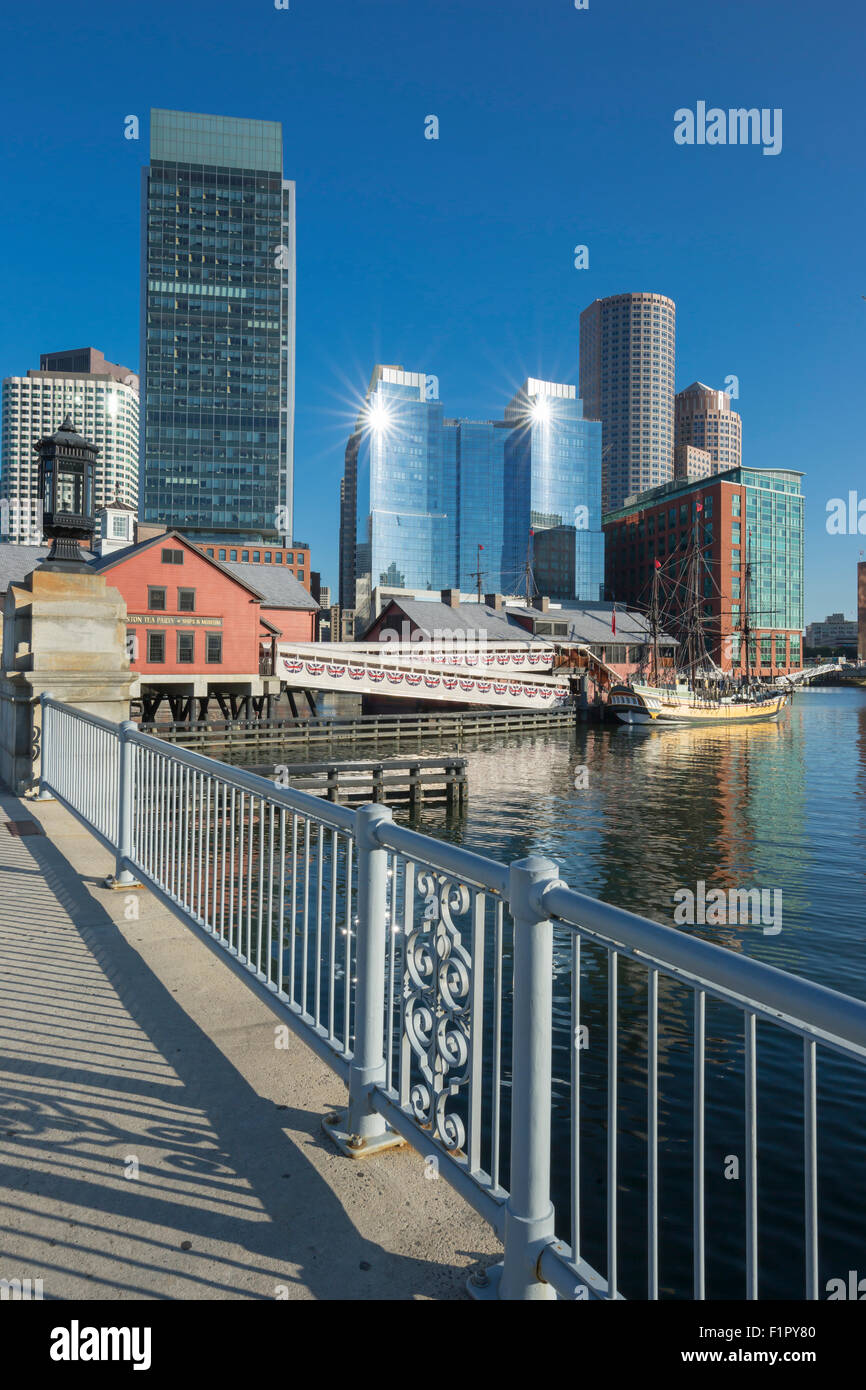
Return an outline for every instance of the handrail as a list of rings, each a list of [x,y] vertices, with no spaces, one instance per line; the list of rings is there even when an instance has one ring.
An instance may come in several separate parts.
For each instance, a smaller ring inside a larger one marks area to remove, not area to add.
[[[690,983],[727,1000],[761,1013],[774,1021],[803,1034],[809,1032],[859,1058],[866,1059],[866,1003],[753,958],[733,953],[715,944],[584,895],[562,883],[550,883],[541,894],[543,909],[556,919],[622,951],[627,950],[659,970],[674,977],[687,977]]]
[[[756,1019],[802,1039],[803,1162],[806,1298],[818,1298],[818,1047],[866,1064],[866,1002],[576,891],[562,881],[557,864],[535,855],[510,865],[395,823],[388,807],[339,805],[141,732],[132,724],[115,725],[42,695],[42,789],[55,795],[115,853],[115,886],[147,885],[182,921],[196,928],[348,1084],[347,1108],[324,1125],[344,1154],[377,1154],[406,1138],[488,1220],[504,1241],[505,1258],[486,1284],[507,1300],[560,1297],[623,1298],[619,1261],[620,1127],[618,965],[620,957],[646,973],[646,1020],[633,1035],[646,1040],[647,1298],[659,1297],[660,1040],[665,1019],[658,977],[671,979],[693,996],[690,1060],[693,1126],[692,1192],[667,1208],[666,1221],[692,1221],[693,1297],[705,1298],[707,999],[721,1001],[741,1014],[744,1103],[742,1147],[745,1184],[745,1272],[747,1297],[758,1298],[758,1062]],[[581,948],[605,959],[607,1012],[605,1150],[605,1273],[588,1263],[581,1239]],[[565,1231],[550,1199],[553,1158],[552,1113],[560,1108],[567,1087],[567,1134],[557,1141],[568,1150],[570,1229]],[[551,1072],[554,1049],[569,1075]],[[503,1144],[505,1106],[511,1113],[510,1138]]]
[[[221,781],[227,785],[246,790],[270,802],[278,803],[305,816],[313,816],[328,825],[351,833],[354,825],[354,811],[332,803],[325,803],[317,796],[280,785],[260,775],[241,768],[229,767],[192,750],[173,745],[133,728],[128,735],[128,742],[164,754],[167,746],[171,746],[173,758],[181,765],[211,775],[218,775]]]

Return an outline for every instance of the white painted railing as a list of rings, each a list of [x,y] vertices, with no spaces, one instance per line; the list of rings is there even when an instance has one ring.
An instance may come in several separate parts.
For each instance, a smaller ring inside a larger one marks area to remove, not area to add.
[[[327,1124],[348,1153],[373,1153],[402,1136],[488,1221],[504,1242],[504,1262],[473,1282],[474,1293],[510,1299],[660,1297],[660,1224],[690,1248],[690,1295],[702,1300],[714,1251],[707,1248],[707,1079],[714,1050],[742,1039],[742,1089],[738,1118],[728,1109],[721,1152],[741,1156],[745,1219],[739,1270],[745,1297],[759,1297],[758,1028],[796,1044],[784,1077],[794,1077],[802,1105],[799,1190],[787,1193],[786,1239],[796,1224],[802,1244],[801,1290],[808,1300],[819,1297],[818,1058],[842,1063],[848,1113],[866,1074],[866,1003],[570,890],[551,861],[535,855],[507,866],[396,824],[384,806],[345,809],[140,733],[133,724],[113,726],[42,696],[42,785],[116,851],[116,883],[140,882],[204,938],[348,1084],[347,1109]],[[688,999],[690,1025],[691,1175],[666,1182],[661,1212],[661,1179],[683,1143],[667,1144],[660,1129],[660,1078],[669,1081]],[[624,1138],[641,1145],[640,1180],[645,1216],[640,1282],[634,1260],[621,1272],[622,1223]],[[642,1136],[620,1134],[621,1074],[638,1055],[644,1095]],[[582,1215],[602,1202],[605,1215],[602,1258],[589,1263]],[[603,1171],[586,1171],[585,1142],[589,1111],[606,1132]],[[599,982],[606,993],[605,1041],[586,1050],[586,1009],[599,1007]],[[855,1202],[841,1239],[850,1237],[850,1267],[862,1259],[863,1213]],[[847,1131],[847,1170],[860,1171],[863,1137]],[[761,1267],[792,1259],[788,1244],[761,1250]],[[708,1006],[725,1011],[728,1032],[707,1034]],[[553,1210],[551,1179],[553,1159],[564,1213]],[[587,1080],[588,1058],[604,1080]],[[551,1148],[554,1112],[561,1140]]]
[[[373,648],[354,648],[346,653],[342,644],[278,644],[275,674],[289,686],[314,690],[376,695],[415,700],[422,699],[501,708],[543,708],[565,703],[570,693],[567,675],[551,675],[552,649],[529,650],[525,644],[504,650],[484,646],[458,651],[453,647],[420,651],[412,645],[375,644]]]

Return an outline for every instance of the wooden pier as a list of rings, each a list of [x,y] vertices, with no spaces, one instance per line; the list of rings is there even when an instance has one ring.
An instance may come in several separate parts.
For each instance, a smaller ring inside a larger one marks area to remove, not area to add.
[[[364,715],[347,718],[310,717],[305,719],[212,721],[187,723],[141,723],[142,730],[182,747],[197,748],[217,756],[267,746],[317,748],[326,751],[344,744],[359,742],[396,745],[397,749],[418,744],[421,740],[444,736],[456,744],[464,737],[490,733],[497,734],[540,729],[572,729],[578,720],[575,710],[517,710],[511,711],[487,710],[437,711],[400,715]]]
[[[467,794],[467,759],[457,757],[278,765],[277,778],[296,789],[321,796],[330,801],[351,805],[372,801],[388,804],[407,804],[413,811],[428,803],[444,803],[448,810],[459,810],[465,805]]]

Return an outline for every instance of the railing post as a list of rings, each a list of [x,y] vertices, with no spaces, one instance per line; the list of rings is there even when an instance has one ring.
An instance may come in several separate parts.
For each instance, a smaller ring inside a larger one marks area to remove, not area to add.
[[[45,775],[47,769],[46,758],[47,748],[46,741],[47,719],[47,702],[53,698],[49,692],[42,691],[39,698],[40,704],[40,720],[39,743],[40,767],[39,790],[37,800],[46,801],[55,799]]]
[[[514,925],[513,946],[514,978],[510,1194],[506,1206],[504,1242],[505,1254],[496,1292],[502,1300],[554,1300],[555,1291],[540,1279],[538,1266],[542,1252],[554,1238],[554,1210],[550,1195],[552,1058],[552,925],[541,904],[542,890],[552,882],[561,882],[558,865],[545,857],[533,855],[510,866],[509,903]]]
[[[388,851],[380,845],[377,834],[379,825],[392,820],[392,810],[379,804],[369,803],[357,808],[355,829],[358,869],[358,909],[355,1004],[355,1042],[350,1068],[347,1111],[328,1117],[324,1123],[326,1131],[341,1150],[352,1157],[363,1157],[406,1143],[387,1124],[371,1103],[371,1089],[386,1080],[386,1065],[384,1053],[386,953],[389,916],[387,900]]]
[[[137,730],[133,721],[124,721],[119,727],[118,749],[119,759],[118,792],[118,819],[115,874],[106,880],[106,886],[115,889],[125,889],[142,886],[124,863],[132,854],[135,763],[135,745],[130,742],[129,734]]]

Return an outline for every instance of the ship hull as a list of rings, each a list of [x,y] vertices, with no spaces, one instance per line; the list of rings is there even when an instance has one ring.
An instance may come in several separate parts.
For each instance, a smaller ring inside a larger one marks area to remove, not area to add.
[[[633,725],[662,724],[698,725],[709,724],[738,724],[752,722],[764,722],[778,718],[790,700],[788,692],[774,693],[764,700],[723,700],[716,704],[699,700],[693,694],[645,686],[617,686],[611,690],[609,699],[613,711],[620,722]]]

